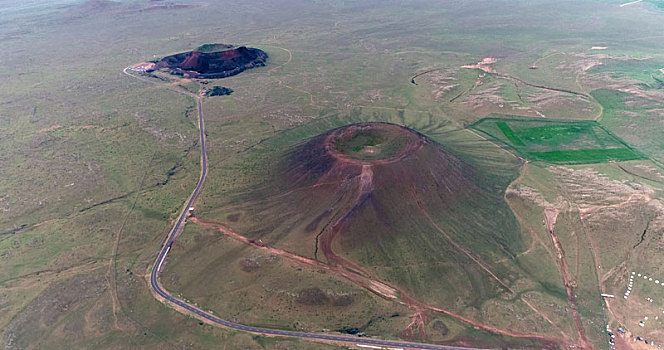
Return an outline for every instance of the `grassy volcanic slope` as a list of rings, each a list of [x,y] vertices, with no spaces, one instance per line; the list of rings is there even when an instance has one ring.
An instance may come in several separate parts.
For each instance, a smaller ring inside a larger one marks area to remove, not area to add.
[[[556,334],[521,298],[525,288],[546,294],[546,290],[532,283],[533,277],[519,266],[518,253],[524,250],[517,222],[503,199],[504,186],[469,163],[459,158],[431,139],[411,129],[394,124],[370,122],[343,126],[308,139],[283,152],[270,181],[262,186],[235,194],[223,208],[225,225],[254,242],[345,269],[374,280],[384,282],[395,289],[399,300],[418,309],[424,305],[447,310],[488,325],[505,326],[504,318],[514,318],[507,327],[496,327],[517,334]],[[528,323],[512,315],[515,311],[527,315]],[[541,264],[553,263],[542,258]]]

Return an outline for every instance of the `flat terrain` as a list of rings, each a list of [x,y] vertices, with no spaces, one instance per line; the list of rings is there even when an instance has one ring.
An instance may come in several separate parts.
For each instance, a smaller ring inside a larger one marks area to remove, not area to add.
[[[6,349],[163,348],[333,349],[358,347],[290,338],[265,337],[211,326],[158,302],[150,292],[148,276],[163,240],[197,182],[201,163],[195,99],[189,95],[220,85],[233,90],[233,95],[202,97],[210,171],[193,213],[164,261],[161,283],[172,293],[227,320],[271,328],[491,348],[608,348],[607,323],[623,348],[646,348],[636,337],[664,345],[664,266],[662,238],[664,233],[664,104],[663,5],[659,0],[629,1],[331,1],[79,1],[59,0],[46,3],[0,1],[0,38],[4,45],[0,83],[0,340]],[[208,43],[226,43],[258,48],[269,54],[267,64],[221,80],[185,79],[162,72],[152,75],[133,72],[142,81],[123,74],[123,68],[194,49]],[[410,139],[398,133],[362,131],[337,139],[334,149],[353,161],[335,173],[302,167],[308,159],[321,166],[320,158],[304,152],[309,141],[349,124],[391,123],[426,139],[426,147],[398,167],[365,164],[398,156]],[[600,292],[616,296],[602,300]]]
[[[511,147],[521,156],[529,160],[552,162],[564,164],[600,163],[610,161],[624,161],[642,159],[647,159],[595,121],[571,121],[547,119],[543,120],[510,118],[485,118],[472,125],[471,128],[480,132],[495,140]]]

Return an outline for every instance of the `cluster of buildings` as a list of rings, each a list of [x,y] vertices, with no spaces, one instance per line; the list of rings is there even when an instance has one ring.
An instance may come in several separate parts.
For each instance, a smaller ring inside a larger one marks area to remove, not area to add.
[[[634,286],[634,281],[638,279],[642,279],[648,282],[653,282],[657,285],[664,286],[664,279],[660,280],[641,273],[631,272],[627,288],[623,297],[624,299],[628,299],[631,293]],[[647,345],[653,347],[657,346],[657,349],[662,349],[662,344],[657,344],[652,340],[645,339],[640,336],[636,336],[638,337],[633,338],[633,342],[638,342],[643,341]],[[649,318],[648,316],[644,316],[644,318],[639,321],[639,326],[644,327]],[[647,302],[653,303],[653,299],[649,297],[645,297]],[[614,337],[610,331],[610,330],[607,324],[607,330],[612,337],[612,341]],[[624,334],[625,333],[624,329],[618,328],[619,331]],[[655,316],[654,319],[658,320],[660,316]]]

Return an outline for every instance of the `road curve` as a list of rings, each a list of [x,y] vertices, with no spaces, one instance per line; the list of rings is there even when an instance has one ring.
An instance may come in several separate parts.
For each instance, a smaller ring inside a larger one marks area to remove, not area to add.
[[[478,349],[472,348],[389,340],[385,340],[363,337],[349,336],[321,333],[313,333],[272,329],[249,326],[225,320],[173,296],[163,288],[159,281],[159,274],[172,244],[183,227],[186,216],[199,194],[207,175],[208,167],[207,160],[205,131],[201,96],[182,91],[177,91],[184,94],[195,97],[197,101],[200,144],[201,148],[201,173],[195,188],[186,203],[180,214],[166,237],[160,249],[150,274],[150,287],[160,300],[185,310],[190,314],[199,319],[203,319],[218,325],[229,328],[269,336],[281,336],[326,341],[347,343],[351,345],[356,344],[397,348],[444,350],[461,350]],[[127,72],[126,67],[124,73],[141,80],[149,82],[149,80],[136,76]]]

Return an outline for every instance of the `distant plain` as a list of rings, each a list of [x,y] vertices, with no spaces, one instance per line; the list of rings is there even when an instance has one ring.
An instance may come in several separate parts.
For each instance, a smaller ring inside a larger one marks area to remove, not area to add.
[[[624,327],[632,334],[663,344],[664,287],[638,281],[632,295],[623,299],[632,270],[663,280],[664,105],[663,4],[656,0],[620,7],[621,1],[380,1],[178,2],[176,7],[157,1],[90,1],[16,2],[0,0],[0,39],[4,45],[0,83],[0,335],[5,348],[203,348],[332,349],[342,345],[257,336],[206,325],[157,302],[150,293],[146,277],[162,240],[196,182],[200,167],[195,100],[174,90],[198,92],[202,84],[167,77],[144,82],[121,73],[126,66],[213,43],[243,44],[268,52],[268,65],[208,83],[233,89],[231,96],[204,97],[210,173],[194,212],[199,219],[225,223],[241,234],[258,237],[266,230],[297,232],[284,215],[290,204],[267,197],[286,154],[316,135],[352,123],[376,121],[405,125],[431,139],[473,169],[473,181],[489,195],[489,205],[468,202],[457,210],[483,226],[468,233],[441,208],[431,221],[454,232],[453,239],[469,249],[487,268],[446,245],[430,225],[405,221],[395,226],[396,240],[385,240],[379,248],[396,254],[393,260],[378,259],[380,249],[348,250],[347,257],[422,301],[495,328],[561,340],[559,346],[586,343],[602,349],[607,343],[606,325]],[[482,331],[454,317],[428,310],[425,324],[412,333],[413,310],[332,273],[306,269],[209,228],[189,222],[171,251],[161,279],[169,290],[227,319],[272,328],[335,332],[356,328],[369,336],[470,346],[555,347],[552,343]],[[630,151],[608,157],[591,154],[580,158],[532,157],[533,152],[619,149]],[[419,262],[423,247],[406,245],[410,231],[437,244],[440,260]],[[271,246],[312,258],[314,247],[291,237],[266,241]],[[504,119],[515,135],[493,122],[491,138],[478,128],[487,117]],[[581,327],[576,325],[566,289],[573,290]],[[490,244],[478,232],[495,232],[505,245]],[[568,275],[563,275],[553,235],[560,242]],[[535,128],[551,124],[580,126],[544,132]],[[359,232],[376,228],[370,222],[353,228]],[[647,314],[650,318],[642,329],[637,323]],[[616,295],[604,303],[599,293]],[[486,58],[496,58],[494,63],[478,64]],[[486,271],[496,274],[504,287]]]

